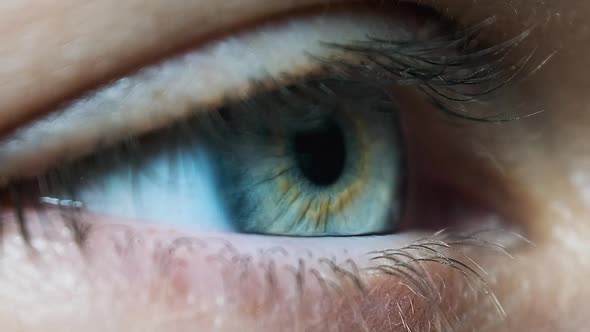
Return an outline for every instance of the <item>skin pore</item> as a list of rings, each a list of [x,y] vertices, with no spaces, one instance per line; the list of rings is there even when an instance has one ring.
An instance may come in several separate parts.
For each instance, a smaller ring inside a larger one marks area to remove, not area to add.
[[[314,239],[249,239],[234,235],[221,236],[210,242],[205,235],[135,226],[121,230],[105,226],[93,235],[92,248],[103,248],[78,257],[69,243],[60,247],[36,243],[48,253],[38,256],[27,253],[22,242],[10,238],[9,226],[0,271],[0,329],[4,331],[225,331],[330,330],[321,327],[332,326],[343,331],[386,331],[427,330],[434,311],[427,301],[415,296],[411,308],[398,308],[389,296],[413,298],[411,293],[389,278],[372,278],[365,298],[355,292],[354,277],[341,285],[342,292],[320,306],[316,300],[324,295],[321,281],[312,281],[312,273],[296,274],[304,260],[307,270],[323,269],[309,257],[330,257],[350,249],[340,261],[353,260],[360,266],[367,264],[364,252],[402,247],[414,240],[395,237],[386,240]],[[529,113],[543,110],[538,116],[499,125],[452,125],[415,98],[399,97],[400,109],[417,109],[405,118],[409,128],[419,128],[414,149],[424,151],[432,137],[447,141],[456,158],[470,156],[474,170],[444,166],[453,177],[461,177],[465,187],[478,180],[476,196],[503,211],[532,244],[517,247],[510,253],[515,259],[490,257],[475,250],[471,255],[489,272],[486,281],[506,312],[502,319],[488,297],[481,295],[474,300],[459,280],[462,276],[446,269],[432,268],[444,282],[441,305],[446,316],[458,317],[452,327],[457,331],[583,331],[587,329],[585,300],[590,296],[585,277],[590,273],[590,249],[586,240],[590,233],[590,163],[589,156],[590,99],[586,68],[590,65],[590,30],[585,20],[590,14],[590,3],[575,0],[463,1],[430,0],[425,3],[468,26],[495,14],[498,22],[489,29],[494,37],[513,36],[532,25],[536,28],[527,42],[538,49],[533,62],[539,64],[550,54],[557,53],[519,87],[512,97],[497,101],[499,108],[513,108]],[[0,134],[6,135],[53,108],[62,101],[167,56],[253,24],[262,19],[314,5],[330,8],[329,2],[317,0],[274,1],[258,0],[213,1],[207,0],[102,0],[90,1],[62,0],[49,2],[6,0],[0,6]],[[238,250],[242,259],[261,256],[258,240],[271,261],[296,267],[295,271],[279,268],[273,280],[268,280],[269,263],[262,268],[247,269],[248,278],[222,261],[234,258],[232,252]],[[433,147],[433,159],[421,162],[421,172],[428,174],[430,165],[447,162]],[[168,270],[153,272],[153,257],[147,255],[162,255]],[[305,275],[305,295],[294,301],[291,295],[301,283],[296,276]],[[266,303],[261,294],[270,290],[271,283],[276,291]],[[92,222],[109,225],[118,223],[98,216]],[[46,218],[59,220],[59,211],[48,210]],[[82,268],[82,259],[95,263],[90,270]],[[103,259],[115,255],[124,256],[126,261]],[[124,248],[112,245],[113,239],[126,244]],[[43,232],[33,224],[32,234]],[[111,271],[124,271],[122,277]]]

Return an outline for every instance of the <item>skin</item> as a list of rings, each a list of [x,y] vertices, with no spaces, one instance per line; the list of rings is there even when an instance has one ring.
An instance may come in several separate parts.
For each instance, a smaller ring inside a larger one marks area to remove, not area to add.
[[[590,15],[590,4],[578,0],[514,1],[432,1],[426,3],[467,25],[496,14],[499,22],[491,28],[490,39],[517,34],[532,22],[539,26],[528,42],[540,50],[532,62],[540,65],[549,54],[558,51],[546,64],[514,91],[513,98],[503,97],[496,101],[498,108],[518,108],[530,112],[545,110],[538,116],[501,125],[452,126],[433,113],[425,103],[411,96],[400,97],[401,108],[418,109],[403,118],[414,140],[410,151],[426,151],[417,169],[428,186],[445,190],[444,182],[436,178],[428,165],[440,165],[459,183],[457,191],[486,208],[500,211],[509,226],[518,228],[534,245],[515,246],[511,252],[517,259],[491,258],[477,251],[470,253],[490,272],[487,281],[507,313],[502,320],[484,297],[472,298],[461,293],[460,275],[433,267],[449,285],[443,293],[446,314],[464,317],[464,323],[452,326],[457,331],[580,331],[587,329],[585,301],[590,295],[585,276],[590,273],[589,245],[590,189],[589,130],[590,123],[587,72],[590,56],[590,31],[584,19]],[[302,330],[302,322],[320,320],[342,330],[405,330],[404,325],[386,325],[387,311],[397,312],[386,296],[401,298],[412,295],[398,287],[395,278],[371,278],[369,297],[358,299],[350,283],[344,284],[342,293],[351,295],[353,305],[326,305],[326,309],[299,311],[290,296],[295,284],[284,269],[277,272],[280,305],[259,302],[261,293],[269,288],[260,269],[249,271],[256,277],[241,280],[227,265],[210,263],[206,255],[223,250],[223,245],[213,245],[206,235],[135,226],[130,233],[115,227],[102,227],[93,235],[91,249],[84,259],[93,262],[88,269],[67,240],[36,242],[42,255],[29,254],[9,224],[1,270],[0,281],[0,328],[4,331],[106,331],[152,331],[217,330]],[[220,1],[99,0],[87,2],[60,0],[49,3],[6,0],[0,6],[0,123],[0,133],[7,134],[53,108],[56,104],[87,89],[212,38],[225,35],[264,18],[315,4],[315,0],[275,1],[254,0]],[[347,256],[364,264],[357,252],[401,246],[413,239],[392,238],[391,243],[345,242],[318,239],[305,243],[225,235],[217,236],[243,252],[257,255],[256,241],[266,241],[263,248],[284,247],[290,258],[273,257],[296,265],[307,247],[315,257],[326,257],[352,247]],[[188,249],[170,258],[172,268],[166,273],[154,276],[147,255],[164,252],[154,247],[187,237],[204,240],[206,249],[196,252]],[[405,308],[410,326],[425,330],[431,315],[429,304],[416,298],[414,305],[425,311],[414,315]],[[138,246],[122,250],[126,260],[104,258],[122,252],[110,240],[130,234]],[[318,283],[309,282],[302,300],[308,307],[324,296]],[[427,144],[432,138],[444,140],[452,158]],[[245,299],[231,304],[218,298],[223,289],[232,296]],[[92,223],[110,225],[121,222],[94,216]],[[420,207],[410,207],[409,219],[421,220]],[[464,169],[449,161],[469,157]],[[415,203],[428,198],[422,192],[413,192]],[[124,278],[111,278],[107,271],[123,271]],[[49,211],[50,220],[59,220],[57,211]],[[41,232],[39,225],[33,227],[33,236]],[[365,317],[347,319],[360,311]],[[188,299],[185,294],[194,294],[198,300]],[[480,222],[477,214],[469,222]],[[230,281],[218,282],[225,275]]]

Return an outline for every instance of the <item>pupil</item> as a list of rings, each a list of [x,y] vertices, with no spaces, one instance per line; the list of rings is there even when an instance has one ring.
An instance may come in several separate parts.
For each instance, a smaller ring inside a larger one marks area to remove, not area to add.
[[[294,139],[294,148],[296,163],[303,175],[311,182],[320,186],[327,186],[336,182],[342,174],[345,165],[346,155],[346,149],[345,140],[341,129],[334,122],[328,122],[319,127],[309,130],[301,131],[296,133]]]

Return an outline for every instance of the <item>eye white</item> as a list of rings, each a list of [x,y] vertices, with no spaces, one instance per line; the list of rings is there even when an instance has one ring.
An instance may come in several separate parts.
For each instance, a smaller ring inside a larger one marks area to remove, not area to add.
[[[137,167],[126,161],[105,174],[87,179],[77,189],[76,199],[81,201],[85,210],[97,214],[104,214],[122,219],[129,219],[142,222],[164,224],[173,220],[175,227],[184,227],[204,231],[229,231],[233,229],[227,221],[227,217],[220,204],[218,191],[215,184],[212,166],[207,153],[204,149],[194,145],[184,145],[154,155]]]

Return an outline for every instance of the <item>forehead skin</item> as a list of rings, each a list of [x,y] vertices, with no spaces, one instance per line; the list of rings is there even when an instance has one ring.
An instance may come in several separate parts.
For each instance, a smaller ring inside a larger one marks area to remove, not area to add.
[[[503,24],[497,27],[504,32],[516,31],[525,25],[536,24],[540,29],[534,40],[539,49],[547,51],[558,50],[557,54],[530,85],[531,104],[540,105],[546,111],[541,120],[522,126],[526,137],[514,136],[504,146],[513,152],[495,155],[499,162],[513,171],[512,177],[519,179],[522,190],[532,197],[534,210],[526,212],[534,222],[531,227],[539,245],[516,270],[509,271],[497,283],[496,292],[508,299],[510,321],[508,331],[585,331],[588,310],[585,304],[590,292],[584,276],[590,275],[590,248],[586,243],[590,233],[590,195],[588,191],[590,184],[590,148],[587,142],[590,137],[590,96],[587,76],[590,63],[590,30],[586,22],[590,14],[590,2],[577,0],[429,0],[423,1],[467,24],[495,14]],[[194,45],[216,33],[255,21],[260,18],[302,7],[327,4],[326,0],[295,0],[287,1],[265,0],[90,0],[86,1],[70,0],[39,1],[35,0],[2,0],[0,9],[0,133],[16,126],[61,100],[175,50]]]

